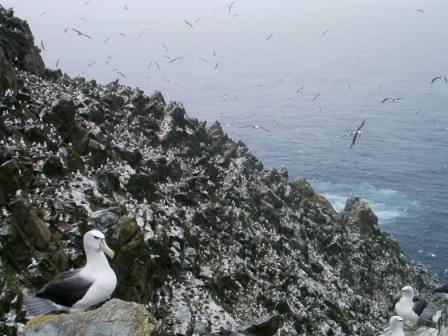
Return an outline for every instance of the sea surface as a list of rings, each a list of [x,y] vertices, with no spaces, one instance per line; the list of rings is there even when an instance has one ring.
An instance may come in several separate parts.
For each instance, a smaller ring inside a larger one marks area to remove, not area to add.
[[[71,76],[79,75],[105,83],[118,79],[125,84],[138,87],[150,94],[155,90],[161,91],[166,99],[182,102],[190,115],[212,123],[217,119],[232,138],[243,140],[267,167],[287,167],[291,178],[306,177],[317,191],[326,196],[337,210],[342,210],[349,195],[358,195],[367,200],[378,216],[381,227],[396,238],[409,256],[438,273],[442,280],[448,279],[448,115],[448,86],[442,76],[448,76],[448,0],[239,0],[233,1],[209,0],[70,0],[3,0],[2,5],[15,8],[16,14],[29,22],[47,66],[60,69]],[[351,133],[366,119],[363,133],[351,149]],[[386,97],[402,99],[380,103]],[[90,36],[78,35],[72,28]],[[431,84],[434,76],[442,77]]]

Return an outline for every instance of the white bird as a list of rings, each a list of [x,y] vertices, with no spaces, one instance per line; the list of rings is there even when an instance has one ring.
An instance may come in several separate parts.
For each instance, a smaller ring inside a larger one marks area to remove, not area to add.
[[[109,299],[115,289],[117,283],[117,279],[115,273],[108,263],[105,253],[110,257],[113,258],[115,254],[107,245],[104,234],[97,230],[91,230],[84,235],[83,240],[83,244],[86,257],[86,263],[84,267],[65,272],[61,274],[47,284],[33,296],[24,298],[24,309],[31,315],[38,315],[45,314],[56,311],[66,312],[70,313],[83,311],[88,308]]]
[[[265,131],[266,132],[270,133],[272,132],[268,129],[266,129],[266,128],[256,124],[254,124],[252,125],[241,126],[238,128],[248,128],[261,129]]]
[[[435,307],[424,300],[414,295],[414,289],[410,286],[404,286],[401,291],[401,297],[399,301],[395,304],[395,310],[396,314],[400,316],[405,320],[411,322],[412,325],[419,325],[431,322],[432,318],[436,311]]]
[[[389,325],[391,330],[391,335],[389,336],[405,336],[404,332],[403,331],[403,318],[399,316],[392,316],[389,321]]]

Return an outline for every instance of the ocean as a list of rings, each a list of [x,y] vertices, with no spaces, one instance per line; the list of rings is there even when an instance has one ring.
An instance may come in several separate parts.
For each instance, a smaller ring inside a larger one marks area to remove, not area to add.
[[[276,1],[258,0],[157,0],[145,1],[75,0],[62,2],[57,0],[5,0],[1,4],[15,9],[17,15],[28,20],[47,67],[60,69],[71,76],[78,75],[104,83],[117,79],[124,84],[139,87],[150,95],[155,90],[161,91],[167,100],[182,102],[190,115],[210,123],[218,120],[232,138],[244,141],[266,167],[286,167],[291,178],[306,177],[317,191],[327,197],[338,211],[342,210],[348,197],[358,195],[364,198],[378,215],[381,228],[392,234],[410,257],[437,273],[445,282],[448,277],[448,130],[448,85],[443,78],[448,75],[447,39],[448,2],[444,0],[280,0]],[[361,136],[351,149],[351,133],[366,119]],[[381,103],[384,98],[401,98],[396,101]],[[78,35],[75,29],[89,36]]]

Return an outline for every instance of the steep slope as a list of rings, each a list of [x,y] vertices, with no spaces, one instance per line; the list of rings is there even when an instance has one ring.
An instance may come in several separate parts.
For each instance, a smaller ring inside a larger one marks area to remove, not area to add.
[[[102,230],[118,253],[112,264],[119,278],[115,297],[144,303],[161,322],[161,335],[200,335],[240,333],[258,335],[377,335],[388,321],[393,295],[405,284],[411,284],[423,291],[434,284],[434,276],[409,261],[392,238],[379,230],[376,216],[361,199],[350,199],[343,213],[338,214],[322,196],[316,194],[305,180],[289,181],[287,170],[265,170],[244,144],[228,138],[218,123],[209,126],[187,115],[181,103],[167,103],[158,91],[149,97],[139,90],[120,85],[117,81],[104,86],[81,78],[58,77],[50,71],[24,64],[14,64],[10,57],[3,57],[15,79],[3,82],[5,94],[0,97],[0,250],[0,290],[1,333],[12,334],[24,319],[20,311],[23,293],[34,291],[59,272],[83,265],[81,236],[92,227]],[[12,16],[12,12],[0,8],[0,23],[10,19],[20,22],[26,36],[32,36],[26,24]],[[8,40],[15,30],[1,26],[0,41]],[[29,53],[36,52],[35,46],[28,45]]]

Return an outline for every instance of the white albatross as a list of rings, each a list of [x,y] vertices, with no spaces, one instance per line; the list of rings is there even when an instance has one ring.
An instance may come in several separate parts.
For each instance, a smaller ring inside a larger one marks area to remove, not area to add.
[[[105,253],[112,258],[115,254],[106,243],[104,234],[97,230],[91,230],[84,235],[83,240],[84,249],[86,256],[86,263],[84,267],[65,272],[61,274],[47,284],[33,296],[24,298],[24,307],[29,315],[40,315],[52,312],[59,311],[71,313],[83,311],[88,308],[102,302],[108,300],[115,289],[117,283],[117,279],[115,273],[108,263]]]
[[[423,325],[431,322],[432,318],[436,311],[435,307],[431,304],[429,304],[424,300],[414,295],[414,289],[410,286],[404,286],[401,291],[401,297],[399,301],[395,304],[395,310],[396,314],[412,324],[412,326]]]
[[[389,336],[405,336],[403,329],[403,318],[402,318],[399,316],[392,316],[389,321],[389,325],[391,330],[391,335]]]

